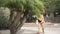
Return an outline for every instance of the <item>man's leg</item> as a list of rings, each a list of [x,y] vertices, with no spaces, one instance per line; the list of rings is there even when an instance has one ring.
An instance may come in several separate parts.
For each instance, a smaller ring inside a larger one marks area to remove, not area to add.
[[[44,23],[41,23],[42,29],[43,34],[44,32]]]
[[[38,23],[38,33],[36,34],[40,34],[40,23]]]

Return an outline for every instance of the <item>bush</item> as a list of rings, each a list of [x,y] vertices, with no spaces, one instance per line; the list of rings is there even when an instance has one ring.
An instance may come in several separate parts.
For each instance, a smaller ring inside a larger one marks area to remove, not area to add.
[[[8,17],[9,13],[7,15],[8,10],[7,12],[6,9],[2,8],[0,8],[0,30],[3,29],[8,29],[9,27]]]

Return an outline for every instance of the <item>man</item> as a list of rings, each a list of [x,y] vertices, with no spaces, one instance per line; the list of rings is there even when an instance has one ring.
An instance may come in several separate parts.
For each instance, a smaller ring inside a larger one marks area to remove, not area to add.
[[[38,33],[36,34],[40,34],[40,26],[41,24],[43,34],[44,32],[44,24],[45,20],[44,22],[44,16],[42,14],[40,19],[36,19],[38,20]]]

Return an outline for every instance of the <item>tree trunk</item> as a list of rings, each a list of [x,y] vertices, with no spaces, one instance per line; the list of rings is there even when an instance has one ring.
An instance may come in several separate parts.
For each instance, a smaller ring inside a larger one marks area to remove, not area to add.
[[[16,31],[20,30],[24,23],[26,22],[27,18],[28,17],[26,17],[28,13],[24,12],[24,14],[22,18],[20,18],[20,23],[18,24],[16,29],[18,30]]]
[[[25,11],[23,16],[24,17],[20,18],[20,24],[18,24],[16,30],[17,28],[17,31],[21,29],[22,25],[23,26],[27,19],[27,17],[26,17],[28,13],[28,10],[27,12]]]
[[[16,26],[20,19],[20,17],[22,13],[22,12],[17,11],[17,13],[15,19],[13,20],[11,25],[10,26],[10,34],[16,34],[17,30],[16,28],[18,27]]]
[[[26,15],[28,14],[26,12],[24,12],[24,15],[23,18],[21,19],[21,14],[22,14],[22,12],[17,12],[17,14],[14,20],[11,22],[10,30],[11,34],[16,34],[19,29],[20,29],[24,23],[26,22]],[[19,23],[19,21],[21,22]],[[21,21],[20,20],[21,20]]]
[[[16,31],[20,30],[23,25],[26,21],[27,18],[25,17],[24,16],[21,20],[19,26],[18,24],[16,29],[18,30]]]
[[[13,16],[14,12],[12,11],[10,11],[10,15],[9,22],[10,22],[9,25],[10,27],[12,20],[13,22]]]

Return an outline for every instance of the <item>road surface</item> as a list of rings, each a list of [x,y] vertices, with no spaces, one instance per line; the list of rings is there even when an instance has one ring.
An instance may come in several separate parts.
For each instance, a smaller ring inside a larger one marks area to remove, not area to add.
[[[22,28],[20,28],[22,29],[18,31],[17,34],[36,34],[38,30],[37,24],[31,24],[33,23],[29,24],[31,23],[27,24],[24,24]],[[46,29],[44,31],[46,32],[44,34],[60,34],[60,25],[58,24],[45,24],[44,28]],[[8,30],[0,30],[0,34],[10,34],[10,31]],[[42,34],[43,34],[42,31],[41,29],[40,32]]]

